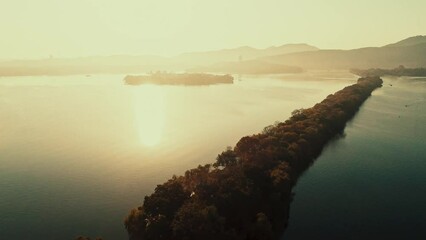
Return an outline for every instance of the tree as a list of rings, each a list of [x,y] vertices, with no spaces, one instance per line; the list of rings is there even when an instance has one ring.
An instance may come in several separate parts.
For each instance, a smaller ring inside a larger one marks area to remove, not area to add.
[[[237,156],[233,150],[228,149],[217,156],[216,161],[213,165],[215,167],[224,167],[237,164]]]
[[[180,208],[175,217],[171,226],[173,230],[173,235],[175,239],[196,240],[200,239],[207,240],[226,239],[230,239],[228,234],[225,231],[224,224],[225,226],[225,219],[218,214],[216,207],[212,206],[207,206],[199,202],[192,201],[185,204]]]

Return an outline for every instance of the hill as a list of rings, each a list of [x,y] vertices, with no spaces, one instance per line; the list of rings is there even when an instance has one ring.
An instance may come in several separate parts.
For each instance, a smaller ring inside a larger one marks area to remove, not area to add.
[[[381,47],[373,47],[349,50],[321,50],[313,52],[306,52],[286,54],[262,58],[262,60],[282,64],[302,67],[306,69],[339,69],[362,68],[392,68],[401,65],[412,68],[416,68],[426,66],[426,37],[422,36],[411,38],[409,38],[399,42]]]
[[[418,35],[420,36],[416,36],[408,38],[392,44],[387,45],[384,47],[397,47],[412,46],[420,44],[426,43],[426,36],[424,36]]]
[[[181,63],[185,63],[189,65],[209,65],[221,62],[232,62],[248,60],[255,60],[253,59],[269,56],[286,54],[300,52],[307,52],[320,50],[318,48],[305,44],[286,44],[281,46],[275,47],[271,47],[263,49],[258,49],[246,46],[237,48],[220,50],[216,51],[199,52],[187,53],[177,56],[175,60]]]

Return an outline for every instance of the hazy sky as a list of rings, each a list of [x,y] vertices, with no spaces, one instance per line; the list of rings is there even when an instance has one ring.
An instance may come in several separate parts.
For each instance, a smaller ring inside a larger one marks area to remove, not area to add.
[[[207,50],[229,48],[246,45],[257,47],[305,42],[321,48],[342,48],[347,49],[368,46],[379,46],[411,36],[426,34],[426,0],[420,0],[0,0],[0,59],[17,58],[42,58],[52,55],[56,57],[69,57],[93,55],[132,54],[149,54],[172,55],[187,51]]]

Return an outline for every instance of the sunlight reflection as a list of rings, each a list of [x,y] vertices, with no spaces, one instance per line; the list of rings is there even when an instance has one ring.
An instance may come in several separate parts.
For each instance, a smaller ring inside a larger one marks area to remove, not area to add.
[[[165,120],[165,95],[164,90],[161,86],[149,85],[145,85],[134,88],[133,94],[134,104],[134,109],[136,125],[141,143],[147,146],[155,146],[161,142]]]

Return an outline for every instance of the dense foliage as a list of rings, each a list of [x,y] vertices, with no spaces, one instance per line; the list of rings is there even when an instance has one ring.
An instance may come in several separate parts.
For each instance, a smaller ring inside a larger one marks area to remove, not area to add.
[[[224,84],[233,84],[233,77],[230,75],[217,75],[201,73],[172,73],[158,72],[150,75],[142,75],[138,76],[128,75],[124,78],[124,82],[129,85],[153,84],[162,85],[189,85],[196,86],[201,85]]]
[[[311,108],[294,111],[291,118],[284,122],[265,128],[262,133],[242,138],[233,149],[228,149],[217,156],[217,162],[186,171],[184,176],[174,177],[165,183],[157,186],[153,194],[145,197],[143,206],[133,209],[125,220],[125,225],[131,240],[160,240],[231,239],[260,240],[277,239],[283,231],[287,223],[292,188],[298,178],[320,153],[325,145],[337,135],[342,133],[347,121],[351,119],[365,100],[369,97],[372,91],[382,85],[382,80],[377,77],[359,79],[357,83],[333,94]]]
[[[370,76],[386,76],[384,75],[393,76],[403,76],[422,77],[426,76],[426,68],[405,68],[405,67],[401,65],[397,68],[391,69],[387,69],[373,68],[364,70],[360,69],[351,69],[351,72],[359,76],[367,77]]]

